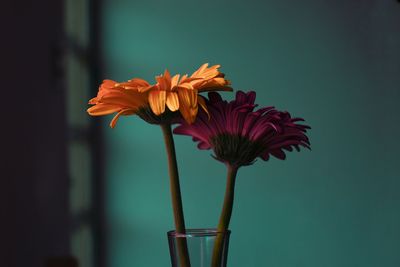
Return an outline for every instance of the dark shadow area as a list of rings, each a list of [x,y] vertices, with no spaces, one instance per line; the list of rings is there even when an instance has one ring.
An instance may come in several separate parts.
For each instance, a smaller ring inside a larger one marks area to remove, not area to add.
[[[0,20],[2,37],[0,53],[3,100],[2,109],[3,119],[1,129],[2,150],[1,156],[0,209],[0,266],[5,267],[24,266],[28,267],[51,266],[78,266],[76,259],[69,257],[71,253],[70,233],[71,227],[69,191],[68,141],[71,137],[67,122],[66,105],[66,90],[64,60],[64,54],[68,44],[64,35],[64,1],[14,1],[6,0],[1,3],[2,14]],[[94,239],[100,244],[95,247],[95,256],[101,250],[102,238],[100,223],[94,226]],[[96,223],[101,215],[100,210],[101,201],[94,201],[92,220]],[[101,137],[91,138],[93,125],[87,135],[92,148],[98,143]],[[93,198],[100,199],[101,183],[97,182]],[[96,152],[97,156],[93,163],[100,158],[100,147]],[[96,49],[92,49],[92,65],[94,61]],[[97,181],[102,178],[99,174],[95,173]],[[96,70],[92,69],[92,80]],[[94,261],[99,267],[101,262]]]

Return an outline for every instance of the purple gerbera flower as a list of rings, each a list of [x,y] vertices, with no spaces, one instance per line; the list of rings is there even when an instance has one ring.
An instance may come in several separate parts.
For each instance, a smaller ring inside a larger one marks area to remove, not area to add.
[[[182,120],[177,128],[176,127],[173,133],[192,136],[193,140],[198,142],[198,149],[213,149],[215,154],[215,158],[233,167],[239,168],[241,166],[250,165],[259,157],[266,161],[272,155],[279,159],[285,159],[286,156],[284,150],[291,151],[295,148],[298,152],[301,146],[310,148],[309,140],[305,134],[310,127],[296,122],[305,121],[300,118],[292,118],[288,112],[277,111],[274,107],[266,107],[255,110],[257,106],[254,102],[257,94],[253,91],[246,93],[238,91],[236,95],[236,99],[230,102],[223,100],[219,94],[215,92],[209,93],[209,100],[206,101],[208,112],[200,111],[195,122],[190,125]]]

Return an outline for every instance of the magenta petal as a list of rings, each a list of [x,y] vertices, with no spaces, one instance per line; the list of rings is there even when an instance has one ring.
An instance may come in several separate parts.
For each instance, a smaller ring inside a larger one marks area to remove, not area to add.
[[[261,154],[261,158],[265,161],[269,160],[269,152],[264,152],[266,153]]]
[[[214,92],[210,92],[206,101],[207,107],[210,117],[202,110],[199,111],[196,121],[191,125],[187,124],[183,119],[179,121],[179,126],[175,128],[174,133],[179,134],[192,136],[194,142],[198,142],[198,149],[213,149],[217,160],[237,166],[243,166],[252,164],[258,156],[265,161],[269,160],[270,155],[282,160],[287,157],[284,151],[300,150],[300,146],[310,148],[310,144],[306,132],[309,126],[296,123],[304,121],[302,118],[292,118],[290,113],[278,111],[272,106],[265,107],[255,110],[257,106],[255,103],[256,93],[252,91],[247,93],[238,90],[235,100],[228,102],[222,99],[218,93]]]
[[[210,92],[208,93],[209,101],[212,103],[216,103],[222,101],[222,97],[216,92]]]
[[[277,158],[283,160],[287,157],[286,156],[284,152],[282,150],[278,149],[279,150],[273,150],[269,153],[272,153],[270,154]]]
[[[201,142],[198,144],[198,148],[203,150],[210,149],[211,147],[211,145],[207,142]]]

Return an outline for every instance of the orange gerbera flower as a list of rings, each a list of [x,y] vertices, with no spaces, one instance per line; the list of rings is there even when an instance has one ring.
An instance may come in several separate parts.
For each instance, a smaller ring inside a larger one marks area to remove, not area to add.
[[[132,89],[126,89],[120,86],[117,82],[110,80],[104,80],[102,84],[100,85],[98,93],[96,97],[89,100],[89,104],[95,105],[87,110],[90,115],[95,116],[108,115],[117,112],[110,124],[110,128],[114,128],[118,118],[122,115],[131,115],[137,113],[139,109],[147,106],[148,104],[147,99],[148,97],[146,93],[139,92],[139,88],[150,86],[152,86],[142,79],[134,79],[130,81]]]
[[[208,68],[208,63],[204,64],[189,77],[186,74],[181,77],[178,73],[172,77],[167,69],[162,75],[156,77],[157,84],[151,86],[147,81],[137,78],[121,83],[109,80],[105,80],[100,87],[97,97],[90,100],[89,104],[96,105],[88,109],[89,114],[94,116],[110,114],[116,112],[117,114],[110,123],[110,127],[114,127],[119,116],[137,114],[144,118],[149,122],[158,121],[149,118],[149,112],[158,117],[167,113],[172,113],[179,110],[184,119],[190,124],[194,122],[197,114],[199,105],[207,112],[205,102],[203,97],[198,95],[198,93],[208,91],[232,91],[229,81],[224,78],[224,74],[219,72],[220,65],[215,65]]]
[[[157,83],[155,86],[146,88],[145,90],[149,90],[149,103],[152,111],[157,115],[164,113],[166,107],[173,112],[179,110],[184,119],[190,124],[194,122],[198,111],[198,104],[207,112],[205,102],[203,97],[198,95],[198,93],[208,91],[232,91],[232,88],[227,85],[231,84],[225,79],[223,74],[218,71],[219,65],[215,65],[211,67],[208,67],[208,63],[204,64],[189,77],[185,75],[180,78],[180,74],[174,75],[172,78],[167,69],[163,75],[156,77]]]

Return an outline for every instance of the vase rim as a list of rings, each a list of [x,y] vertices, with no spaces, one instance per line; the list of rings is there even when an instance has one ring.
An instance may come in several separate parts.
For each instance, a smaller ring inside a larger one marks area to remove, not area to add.
[[[218,231],[217,229],[213,228],[196,228],[192,229],[186,229],[186,232],[184,233],[177,233],[176,230],[172,230],[167,232],[167,235],[171,237],[194,237],[211,236],[215,236],[218,234],[224,234],[228,235],[232,232],[230,230],[222,231]]]

